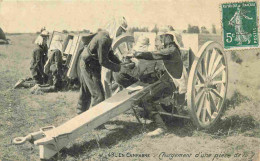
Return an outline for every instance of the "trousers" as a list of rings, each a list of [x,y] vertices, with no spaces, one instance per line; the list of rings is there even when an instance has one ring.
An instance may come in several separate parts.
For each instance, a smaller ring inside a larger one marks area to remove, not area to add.
[[[98,104],[104,100],[104,91],[101,82],[100,66],[98,62],[94,62],[94,61],[87,63],[86,64],[84,60],[80,60],[81,79],[80,82],[81,86],[80,88],[80,92],[77,109],[83,112],[89,109],[90,105],[92,107]]]

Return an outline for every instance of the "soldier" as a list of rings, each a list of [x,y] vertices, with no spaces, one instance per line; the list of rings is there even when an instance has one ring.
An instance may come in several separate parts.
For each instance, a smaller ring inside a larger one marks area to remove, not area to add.
[[[105,30],[109,32],[110,38],[113,40],[117,37],[121,35],[122,33],[126,32],[127,28],[127,22],[125,18],[123,17],[118,17],[111,19],[107,25],[106,24]],[[111,97],[112,93],[112,81],[111,83],[112,75],[112,71],[105,67],[102,67],[101,72],[101,80],[104,90],[105,95],[105,99]]]
[[[32,87],[36,84],[44,84],[47,82],[48,78],[48,77],[44,72],[44,65],[47,59],[47,54],[48,50],[47,41],[49,36],[49,32],[45,30],[41,32],[41,33],[36,39],[34,43],[35,43],[35,48],[33,51],[32,56],[30,69],[32,77],[24,78],[26,79],[21,79],[15,84],[14,88],[18,88],[23,87],[28,88]]]
[[[44,56],[45,52],[44,47],[46,46],[47,42],[47,35],[41,35],[36,39],[35,44],[36,46],[34,50],[33,49],[31,64],[30,70],[33,78],[36,84],[43,84],[47,78],[46,74],[44,72]]]
[[[134,57],[139,59],[152,60],[163,60],[165,68],[167,73],[161,78],[162,83],[160,85],[160,90],[153,96],[144,100],[144,104],[145,108],[148,112],[149,116],[154,120],[157,126],[157,129],[147,134],[149,136],[156,136],[166,133],[167,129],[158,111],[162,109],[160,103],[156,103],[161,97],[162,93],[166,93],[171,94],[173,89],[173,84],[173,80],[177,80],[181,82],[186,85],[185,82],[185,72],[181,58],[181,54],[179,49],[177,45],[174,41],[174,38],[169,34],[164,34],[156,36],[156,45],[157,51],[150,52],[143,50],[134,50]],[[117,76],[123,75],[120,73],[114,75],[116,81],[121,84],[125,87],[129,86],[128,82],[124,82],[125,79]],[[179,104],[183,104],[185,100],[185,92],[179,95],[177,99]],[[121,72],[125,72],[125,74],[129,74],[133,73],[131,70],[125,71],[122,70]],[[142,49],[146,48],[142,46]],[[138,42],[135,44],[139,44]],[[186,90],[182,90],[182,92]]]
[[[153,60],[157,59],[158,60],[163,60],[166,71],[179,90],[178,100],[178,104],[183,104],[185,101],[185,96],[187,89],[187,73],[185,68],[183,65],[181,58],[181,54],[180,50],[178,46],[175,42],[173,36],[170,34],[161,34],[163,35],[158,35],[156,39],[156,48],[159,50],[155,52],[137,52],[134,54],[136,58],[142,59]]]
[[[49,57],[44,67],[44,72],[49,75],[50,79],[49,78],[50,84],[51,85],[53,85],[54,90],[60,90],[62,87],[62,79],[61,81],[62,75],[62,50],[63,46],[61,42],[62,42],[62,39],[60,35],[55,35],[52,40],[53,42],[51,46],[50,47],[48,57]]]
[[[43,45],[44,55],[43,60],[44,58],[44,60],[43,64],[44,62],[44,66],[48,58],[48,54],[47,56],[48,52],[48,47],[47,43]],[[49,33],[45,28],[45,26],[42,30],[41,28],[41,32],[40,36],[46,37],[48,41],[49,37]]]
[[[81,82],[80,94],[77,109],[77,113],[79,114],[87,110],[87,108],[90,103],[89,95],[91,98],[91,106],[94,106],[101,102],[105,99],[104,95],[104,91],[101,82],[101,67],[104,67],[114,72],[118,72],[123,69],[121,64],[120,66],[120,62],[111,49],[112,41],[111,37],[116,36],[120,30],[117,28],[113,28],[115,29],[109,28],[112,30],[104,31],[99,31],[93,38],[87,46],[85,46],[82,52],[80,62],[81,78],[80,82]]]

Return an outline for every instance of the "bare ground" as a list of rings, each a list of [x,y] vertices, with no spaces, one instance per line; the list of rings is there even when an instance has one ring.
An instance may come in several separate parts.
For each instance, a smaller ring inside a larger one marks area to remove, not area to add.
[[[71,143],[58,154],[53,160],[66,160],[70,161],[75,160],[174,160],[179,161],[183,160],[194,161],[209,160],[238,161],[255,160],[259,159],[260,131],[260,115],[259,111],[260,103],[260,74],[259,69],[260,61],[259,50],[255,50],[249,51],[245,50],[239,52],[233,53],[233,57],[229,56],[229,79],[228,98],[226,104],[226,110],[219,124],[212,130],[197,130],[189,120],[177,119],[166,119],[169,130],[167,135],[156,138],[150,138],[146,137],[146,133],[154,128],[153,123],[148,122],[144,127],[138,123],[134,116],[130,114],[123,114],[106,123],[107,129],[95,130],[84,135]],[[32,42],[35,38],[35,34],[24,34],[22,35],[13,35],[9,36],[13,44],[8,46],[0,46],[0,160],[39,160],[39,153],[38,147],[28,143],[18,146],[12,144],[12,138],[19,136],[24,136],[31,132],[37,131],[42,127],[50,125],[57,126],[77,115],[75,109],[78,97],[78,91],[71,91],[52,93],[41,95],[33,95],[26,89],[13,90],[12,87],[18,79],[23,78],[30,75],[29,70],[29,66],[32,47]],[[149,154],[149,157],[135,157],[134,154]],[[237,62],[238,57],[241,60]]]

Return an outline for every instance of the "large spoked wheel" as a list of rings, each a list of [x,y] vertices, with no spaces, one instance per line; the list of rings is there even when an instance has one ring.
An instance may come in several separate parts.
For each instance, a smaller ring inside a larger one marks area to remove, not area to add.
[[[123,57],[127,55],[130,50],[132,49],[134,41],[134,37],[130,35],[126,34],[124,34],[116,38],[113,42],[112,46],[112,50],[113,50],[115,55],[119,58],[120,61],[122,61]]]
[[[199,51],[197,56],[194,61],[190,71],[188,83],[187,100],[189,111],[191,118],[195,125],[199,128],[203,128],[208,129],[212,127],[220,118],[223,111],[223,106],[225,101],[228,83],[228,72],[227,59],[225,54],[221,45],[215,42],[209,41],[204,44]]]

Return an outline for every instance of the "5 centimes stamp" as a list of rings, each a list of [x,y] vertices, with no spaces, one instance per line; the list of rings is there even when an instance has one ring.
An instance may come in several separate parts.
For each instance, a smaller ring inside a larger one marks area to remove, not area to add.
[[[224,46],[225,49],[238,49],[245,48],[258,47],[259,45],[258,29],[257,8],[257,3],[255,2],[241,2],[237,3],[229,3],[221,4],[222,12],[222,24],[223,30],[222,34],[223,38]]]

